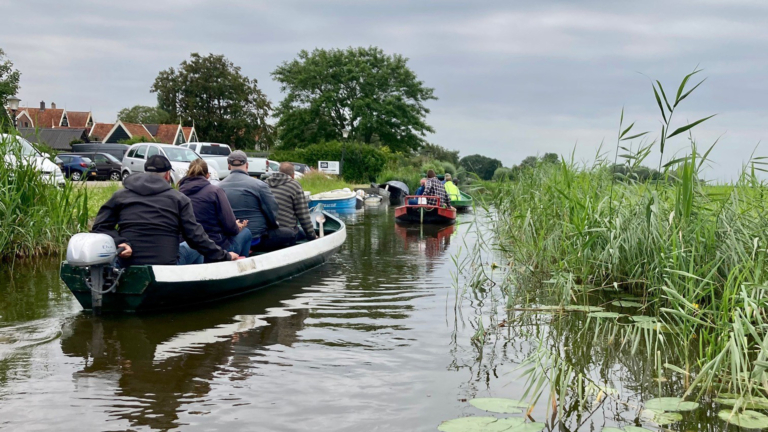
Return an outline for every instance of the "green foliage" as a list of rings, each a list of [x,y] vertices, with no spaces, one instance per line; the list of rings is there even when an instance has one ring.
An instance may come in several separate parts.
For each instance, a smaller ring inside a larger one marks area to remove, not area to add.
[[[460,160],[460,166],[464,168],[466,171],[474,173],[480,178],[484,180],[491,180],[496,170],[502,166],[502,161],[477,154],[473,155],[467,156]]]
[[[5,110],[7,98],[16,95],[19,89],[20,74],[19,70],[13,69],[13,64],[9,59],[5,58],[5,52],[0,48],[0,106]]]
[[[154,140],[150,140],[146,137],[137,135],[125,140],[119,140],[118,143],[123,144],[130,145],[138,143],[147,142],[154,142]]]
[[[272,153],[270,158],[275,160],[297,162],[304,163],[312,167],[317,167],[318,161],[342,161],[343,153],[342,179],[351,182],[368,182],[374,180],[383,169],[387,161],[387,155],[382,151],[371,146],[360,143],[343,143],[334,141],[325,143],[317,144],[294,150],[279,150]]]
[[[511,168],[501,167],[495,170],[492,179],[494,181],[499,181],[512,180],[515,178],[515,174],[516,170]]]
[[[419,155],[424,156],[430,159],[435,160],[446,161],[454,165],[454,166],[459,164],[459,151],[452,151],[435,144],[425,143],[418,151]]]
[[[411,193],[415,192],[419,186],[422,175],[417,169],[410,167],[399,167],[401,168],[387,169],[383,171],[377,176],[376,181],[379,184],[394,180],[403,182],[408,186]]]
[[[444,173],[448,173],[455,177],[457,176],[457,169],[455,165],[453,163],[445,161],[440,161],[439,163],[441,164],[443,169]]]
[[[76,138],[72,140],[69,143],[70,146],[74,144],[80,144],[85,142],[82,139]]]
[[[21,154],[19,146],[10,138],[0,139],[0,154],[6,155],[4,159],[0,159],[0,227],[0,261],[21,257],[28,257],[60,252],[72,235],[86,229],[88,220],[87,201],[85,190],[68,181],[64,187],[56,187],[44,178],[36,166],[34,160]],[[8,163],[12,159],[18,163]]]
[[[353,185],[335,176],[331,176],[318,172],[312,172],[303,176],[302,178],[298,180],[304,190],[313,194],[346,188],[352,189]]]
[[[418,149],[423,144],[426,133],[435,131],[424,121],[429,111],[424,102],[436,99],[432,88],[428,88],[407,65],[407,59],[398,54],[388,55],[377,47],[306,51],[302,50],[294,60],[282,64],[272,74],[273,78],[281,84],[281,90],[287,94],[275,112],[279,117],[277,128],[281,145],[288,149],[304,147],[317,142],[341,140],[343,130],[348,128],[350,140],[390,147],[393,152],[404,152]]]
[[[158,107],[154,107],[139,105],[132,106],[134,107],[121,109],[118,113],[117,118],[123,122],[141,124],[165,124],[173,122],[169,113]]]
[[[420,170],[422,174],[426,174],[429,170],[433,170],[437,174],[442,176],[445,172],[444,167],[440,161],[432,161],[422,165]]]
[[[178,69],[170,68],[159,73],[150,91],[158,94],[158,108],[167,112],[174,121],[178,118],[185,126],[192,126],[193,121],[198,134],[213,142],[225,143],[238,149],[268,148],[272,143],[272,128],[267,122],[271,108],[270,102],[257,86],[257,81],[241,74],[241,69],[223,56],[211,54],[206,57],[193,52],[190,59],[182,62]]]

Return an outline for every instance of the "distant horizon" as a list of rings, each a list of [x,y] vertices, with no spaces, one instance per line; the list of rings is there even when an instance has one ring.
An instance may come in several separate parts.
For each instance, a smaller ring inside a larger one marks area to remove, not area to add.
[[[673,93],[683,76],[699,65],[708,81],[680,106],[676,127],[714,113],[719,115],[694,130],[700,147],[707,147],[720,136],[707,177],[724,181],[734,177],[764,134],[768,110],[763,102],[767,85],[761,77],[766,61],[759,55],[768,40],[768,4],[744,0],[730,3],[684,1],[623,4],[589,1],[581,3],[557,2],[529,4],[441,2],[377,2],[353,5],[343,2],[245,2],[226,6],[206,1],[166,3],[139,1],[128,4],[107,4],[79,0],[65,4],[50,2],[28,5],[6,2],[3,7],[13,16],[0,31],[0,46],[21,73],[21,106],[38,107],[40,101],[77,111],[93,111],[95,122],[114,123],[118,110],[136,105],[157,105],[149,89],[159,71],[177,66],[193,52],[223,54],[259,85],[274,105],[284,96],[269,74],[281,63],[293,59],[301,49],[377,46],[389,54],[397,53],[409,58],[408,65],[427,86],[435,88],[436,101],[430,101],[427,122],[436,130],[426,140],[466,155],[478,153],[500,159],[505,166],[514,166],[528,156],[550,152],[568,156],[577,142],[576,159],[590,161],[602,141],[606,151],[613,152],[621,108],[625,108],[625,125],[637,120],[636,129],[658,135],[660,117],[648,78],[658,79]],[[689,145],[681,135],[669,143],[668,158]]]

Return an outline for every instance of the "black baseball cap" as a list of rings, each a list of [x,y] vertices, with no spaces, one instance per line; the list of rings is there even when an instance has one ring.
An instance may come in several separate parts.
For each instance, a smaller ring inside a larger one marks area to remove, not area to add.
[[[165,156],[157,154],[159,155],[154,155],[148,158],[144,165],[145,172],[158,173],[162,173],[167,172],[172,170],[172,166],[169,160]]]

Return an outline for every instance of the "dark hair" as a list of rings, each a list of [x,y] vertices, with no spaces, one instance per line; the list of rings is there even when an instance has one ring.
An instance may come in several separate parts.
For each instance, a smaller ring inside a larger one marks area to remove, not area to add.
[[[430,169],[427,173],[427,178],[434,178],[436,175],[434,171],[435,170]]]

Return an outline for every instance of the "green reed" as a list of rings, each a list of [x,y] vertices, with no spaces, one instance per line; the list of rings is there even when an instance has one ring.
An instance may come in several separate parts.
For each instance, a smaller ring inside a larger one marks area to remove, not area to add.
[[[766,185],[757,175],[768,168],[766,158],[752,156],[733,185],[709,187],[701,175],[714,144],[701,153],[691,133],[693,128],[712,116],[674,128],[671,115],[700,83],[688,90],[687,83],[696,71],[684,78],[673,101],[669,102],[660,82],[653,83],[654,94],[663,118],[661,135],[653,141],[632,132],[633,124],[625,128],[622,110],[616,153],[625,165],[624,175],[615,174],[614,163],[599,155],[590,166],[563,160],[558,166],[541,165],[521,173],[513,182],[484,183],[477,196],[497,214],[492,226],[498,240],[496,247],[516,271],[510,271],[511,284],[520,289],[532,278],[548,279],[547,290],[562,305],[580,302],[585,292],[606,287],[635,293],[646,300],[644,312],[657,318],[669,333],[622,329],[615,335],[622,349],[635,352],[642,339],[647,345],[648,362],[685,377],[685,394],[699,396],[710,391],[726,391],[745,395],[768,395],[768,253],[768,215],[766,211]],[[546,381],[562,395],[558,382],[572,386],[587,375],[548,350],[530,355],[528,364],[549,365],[529,372],[533,397],[538,399]],[[668,140],[688,137],[690,145],[686,155],[658,165],[663,178],[643,182],[635,175],[655,147],[663,156]],[[634,148],[624,144],[640,138],[644,139]],[[605,323],[608,329],[616,326],[615,321]],[[574,394],[584,390],[568,387]]]
[[[34,159],[22,155],[19,148],[11,143],[12,139],[0,139],[0,261],[16,258],[31,257],[61,252],[71,236],[87,227],[88,217],[87,193],[85,188],[76,188],[69,181],[62,187],[55,186],[45,180],[34,163]]]

